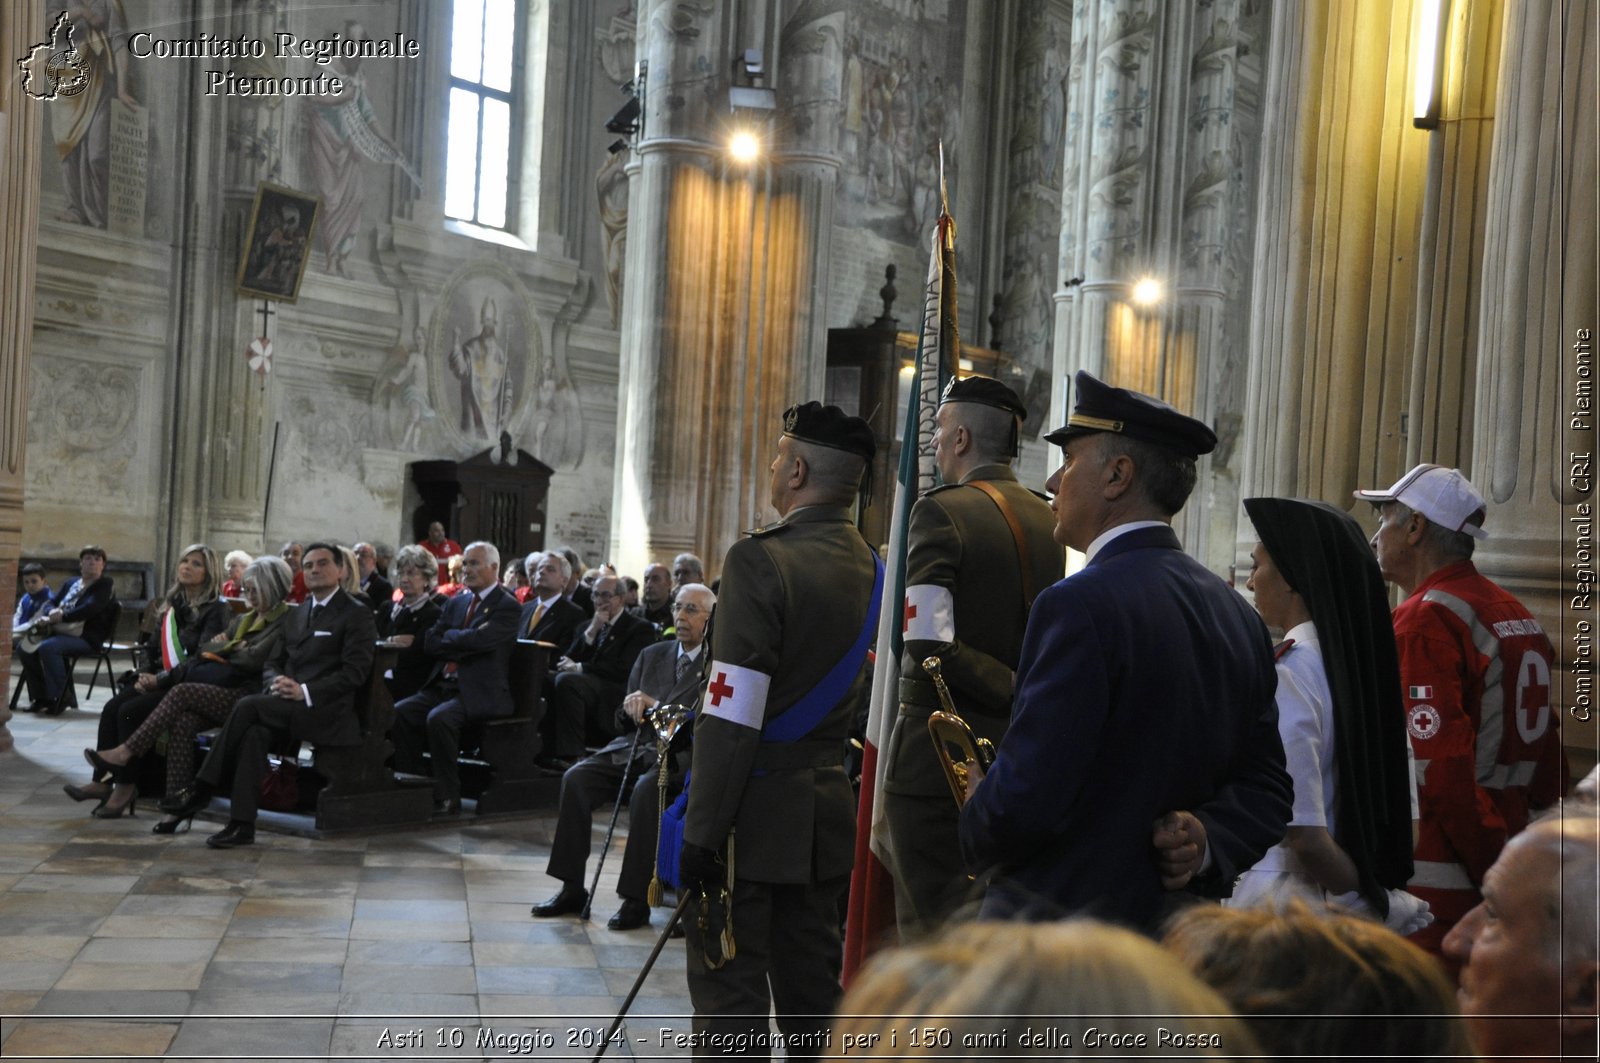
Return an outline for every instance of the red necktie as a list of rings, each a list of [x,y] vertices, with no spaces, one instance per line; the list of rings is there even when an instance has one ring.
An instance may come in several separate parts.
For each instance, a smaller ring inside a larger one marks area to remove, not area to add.
[[[480,600],[474,593],[461,628],[469,628]],[[442,674],[447,677],[452,677],[456,675],[458,670],[457,662],[452,661],[446,663]]]

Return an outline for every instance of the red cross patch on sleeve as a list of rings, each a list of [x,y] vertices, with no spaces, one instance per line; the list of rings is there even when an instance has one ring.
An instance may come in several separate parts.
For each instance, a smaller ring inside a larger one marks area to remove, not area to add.
[[[951,642],[955,640],[952,593],[948,588],[931,584],[919,584],[907,587],[903,611],[903,640],[911,641]]]
[[[708,671],[709,678],[701,714],[758,730],[762,727],[771,676],[755,670],[713,661]]]

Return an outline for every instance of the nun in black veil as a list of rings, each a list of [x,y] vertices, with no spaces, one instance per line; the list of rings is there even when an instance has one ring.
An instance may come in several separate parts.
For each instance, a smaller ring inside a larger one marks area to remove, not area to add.
[[[1402,707],[1399,669],[1389,606],[1375,557],[1358,523],[1328,503],[1286,498],[1251,498],[1243,503],[1258,535],[1248,585],[1265,622],[1286,632],[1277,652],[1279,728],[1294,786],[1294,807],[1286,837],[1241,877],[1229,905],[1282,906],[1297,898],[1319,909],[1325,902],[1378,919],[1405,935],[1431,922],[1426,903],[1401,891],[1412,872],[1412,828],[1416,797]]]

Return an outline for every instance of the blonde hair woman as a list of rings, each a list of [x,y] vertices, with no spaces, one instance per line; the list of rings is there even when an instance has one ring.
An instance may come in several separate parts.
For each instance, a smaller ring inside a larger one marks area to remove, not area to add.
[[[1254,1039],[1221,999],[1155,943],[1130,931],[1085,920],[1044,924],[973,922],[957,924],[923,943],[877,954],[841,1001],[830,1044],[837,1058],[917,1055],[979,1058],[1016,1056],[1159,1055],[1247,1059],[1259,1053]]]

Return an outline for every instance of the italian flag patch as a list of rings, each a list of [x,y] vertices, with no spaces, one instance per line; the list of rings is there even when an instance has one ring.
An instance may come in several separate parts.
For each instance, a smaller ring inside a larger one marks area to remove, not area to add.
[[[1433,698],[1433,689],[1431,685],[1415,685],[1408,687],[1408,699],[1413,700],[1429,700]]]

